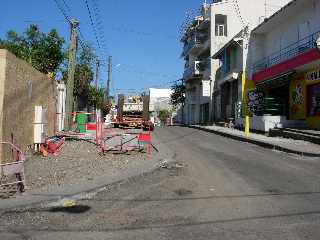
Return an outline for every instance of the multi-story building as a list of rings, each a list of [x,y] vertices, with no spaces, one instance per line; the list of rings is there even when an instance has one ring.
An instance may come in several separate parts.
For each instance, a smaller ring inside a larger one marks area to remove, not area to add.
[[[257,94],[263,97],[264,101],[259,101],[262,106],[255,106],[252,114],[264,119],[273,117],[277,119],[272,127],[282,126],[283,127],[303,127],[320,128],[320,53],[319,49],[320,45],[320,2],[317,0],[293,0],[282,8],[266,21],[262,23],[252,31],[249,48],[248,63],[249,78],[253,81],[252,85]]]
[[[215,74],[215,83],[213,91],[213,117],[215,122],[220,121],[227,122],[241,117],[240,114],[241,114],[239,102],[241,102],[241,92],[243,64],[243,52],[242,50],[243,42],[242,38],[243,34],[243,29],[237,35],[228,42],[218,51],[211,57],[218,62],[217,65],[218,67]]]
[[[210,5],[205,3],[202,7],[202,12],[201,16],[197,16],[186,28],[181,40],[184,44],[182,56],[185,60],[185,70],[183,76],[186,85],[186,89],[185,120],[187,124],[192,124],[209,121],[210,97],[210,70],[211,66],[210,55],[210,23],[211,25],[209,11]]]
[[[191,124],[206,123],[225,118],[228,114],[221,115],[222,111],[218,109],[222,100],[219,88],[215,87],[216,79],[216,71],[220,69],[224,61],[216,61],[210,57],[214,56],[244,28],[256,26],[276,10],[275,5],[279,6],[283,5],[290,0],[213,0],[212,3],[206,3],[202,5],[201,14],[193,19],[193,20],[185,29],[181,40],[184,45],[182,56],[185,60],[185,70],[183,76],[186,86],[185,120],[187,124]],[[233,107],[228,107],[227,112],[231,112]]]

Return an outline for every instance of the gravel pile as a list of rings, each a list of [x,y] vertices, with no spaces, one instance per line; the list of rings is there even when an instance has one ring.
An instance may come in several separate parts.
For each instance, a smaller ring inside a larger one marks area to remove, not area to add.
[[[28,159],[25,166],[26,180],[27,190],[40,190],[46,191],[53,187],[75,184],[79,183],[81,181],[89,181],[101,176],[108,174],[112,175],[116,174],[123,169],[142,166],[145,161],[151,161],[146,153],[130,152],[130,154],[116,154],[108,153],[105,155],[101,155],[97,147],[89,142],[81,141],[66,141],[59,156],[48,155],[48,157],[34,156]]]

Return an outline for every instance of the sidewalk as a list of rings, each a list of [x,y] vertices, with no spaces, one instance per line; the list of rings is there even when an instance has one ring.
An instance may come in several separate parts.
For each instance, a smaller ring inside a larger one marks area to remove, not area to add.
[[[275,137],[268,137],[261,134],[250,133],[249,138],[245,136],[243,131],[238,130],[224,127],[214,126],[209,126],[191,125],[187,127],[201,130],[237,140],[254,144],[267,148],[295,154],[311,157],[320,157],[320,145],[319,145],[304,141],[290,139]]]
[[[47,204],[53,202],[60,202],[79,199],[91,193],[104,188],[108,185],[127,180],[128,179],[142,175],[155,170],[160,167],[163,161],[170,162],[173,156],[172,152],[167,149],[164,145],[160,143],[155,133],[152,136],[152,141],[155,147],[159,152],[154,151],[154,153],[151,158],[135,159],[129,156],[127,161],[131,162],[124,167],[118,168],[120,167],[115,168],[110,165],[105,172],[99,171],[95,177],[85,174],[85,178],[81,179],[77,179],[73,181],[68,181],[71,179],[66,179],[67,183],[62,185],[52,184],[51,187],[38,188],[38,186],[34,185],[36,188],[28,190],[22,195],[6,199],[0,199],[0,212],[11,209],[27,207],[40,204]],[[74,169],[69,173],[74,174],[78,170]],[[96,159],[89,159],[95,162]],[[100,164],[98,167],[102,167]]]

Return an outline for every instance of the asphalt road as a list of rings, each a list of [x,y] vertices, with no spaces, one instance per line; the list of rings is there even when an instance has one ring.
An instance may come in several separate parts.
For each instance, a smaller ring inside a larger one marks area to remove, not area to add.
[[[233,239],[320,239],[320,159],[300,157],[272,151],[253,145],[232,140],[196,130],[180,127],[159,128],[156,132],[160,141],[174,152],[174,163],[146,175],[110,186],[86,199],[82,199],[72,208],[56,208],[48,207],[16,210],[2,213],[0,220],[0,239],[149,239]]]

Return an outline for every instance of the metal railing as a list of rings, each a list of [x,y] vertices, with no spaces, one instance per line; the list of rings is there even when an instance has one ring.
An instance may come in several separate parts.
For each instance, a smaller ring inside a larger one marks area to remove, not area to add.
[[[302,39],[301,39],[294,43],[289,45],[281,50],[270,55],[256,62],[253,66],[253,71],[256,72],[267,69],[268,68],[272,66],[277,64],[294,57],[309,50],[313,48],[315,48],[315,43],[318,38],[320,35],[320,31],[318,31],[314,33]]]
[[[196,46],[200,46],[204,44],[209,38],[209,35],[207,34],[197,34],[192,37],[191,41],[185,44],[183,50],[182,56],[186,56],[192,48]]]

